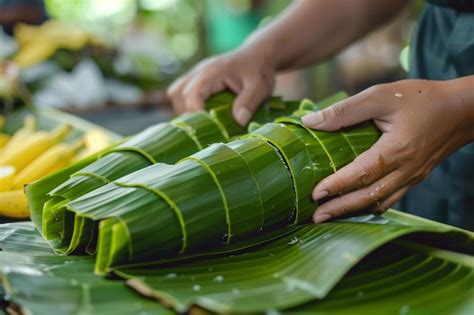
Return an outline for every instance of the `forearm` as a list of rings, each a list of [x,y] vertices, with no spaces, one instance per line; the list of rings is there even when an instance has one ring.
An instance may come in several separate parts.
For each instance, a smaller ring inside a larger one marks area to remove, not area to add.
[[[325,59],[334,55],[349,44],[363,36],[396,14],[409,0],[382,1],[378,0],[300,0],[291,5],[281,16],[267,26],[254,33],[245,44],[244,48],[256,49],[271,59],[277,71],[283,71],[302,67]]]

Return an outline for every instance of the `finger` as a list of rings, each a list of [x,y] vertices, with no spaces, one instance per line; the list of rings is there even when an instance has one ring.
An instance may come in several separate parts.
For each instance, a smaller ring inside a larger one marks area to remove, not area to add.
[[[333,199],[321,205],[316,211],[313,216],[313,221],[316,223],[320,223],[328,220],[334,218],[349,214],[360,210],[375,206],[377,206],[390,195],[396,191],[405,184],[403,175],[397,172],[393,172],[369,186]]]
[[[382,214],[387,211],[387,210],[404,196],[408,191],[410,187],[408,185],[401,188],[381,202],[377,205],[376,205],[371,209],[373,213],[378,214]]]
[[[303,116],[302,121],[307,127],[320,130],[333,131],[359,123],[368,120],[379,117],[385,113],[387,109],[377,99],[377,90],[381,89],[376,87],[368,89],[342,101],[338,102],[323,110]]]
[[[239,124],[243,126],[247,125],[250,120],[258,107],[268,95],[269,92],[268,89],[262,81],[252,79],[254,80],[247,80],[243,82],[243,88],[241,92],[236,99],[233,105],[233,114],[235,119]]]
[[[342,168],[335,173],[329,176],[318,184],[313,191],[312,196],[315,201],[325,197],[344,193],[365,187],[378,180],[393,170],[399,165],[399,161],[395,158],[396,154],[392,154],[393,149],[392,147],[393,143],[390,139],[391,136],[384,134],[371,148],[360,155],[352,162]]]
[[[174,110],[178,113],[180,113],[184,112],[185,105],[184,101],[183,92],[184,87],[185,87],[189,80],[189,74],[184,76],[183,76],[173,82],[173,84],[168,88],[167,92],[167,96],[171,99]]]
[[[184,102],[186,112],[187,111],[193,111],[202,110],[204,107],[204,101],[212,94],[220,91],[224,89],[225,87],[223,83],[219,84],[220,80],[216,81],[212,74],[208,72],[206,73],[201,73],[197,75],[190,79],[190,80],[183,90]]]

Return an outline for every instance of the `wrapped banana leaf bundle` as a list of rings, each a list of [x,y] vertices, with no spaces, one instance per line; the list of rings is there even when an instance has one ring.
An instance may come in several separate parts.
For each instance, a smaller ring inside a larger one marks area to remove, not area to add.
[[[62,243],[56,249],[67,253],[84,251],[96,255],[96,272],[102,273],[112,266],[124,263],[159,259],[198,251],[204,248],[232,242],[274,227],[305,222],[310,218],[317,205],[311,200],[311,192],[315,184],[351,161],[359,154],[370,147],[379,138],[379,131],[370,123],[333,133],[310,130],[303,126],[299,118],[307,112],[321,109],[345,96],[340,94],[318,105],[305,100],[293,115],[276,119],[274,123],[268,123],[233,141],[223,144],[224,139],[180,160],[176,164],[156,163],[155,157],[140,169],[122,177],[114,176],[79,194],[63,196],[62,202],[56,203],[57,197],[50,199],[45,205],[43,215],[43,232],[47,238],[55,234]],[[57,196],[64,184],[51,191],[50,195]],[[62,210],[60,216],[56,210],[58,204]],[[139,151],[123,150],[134,153]]]
[[[93,224],[89,219],[81,217],[75,218],[67,210],[66,204],[71,201],[91,191],[123,176],[156,163],[173,163],[213,143],[226,142],[238,135],[245,133],[245,129],[236,123],[232,118],[231,105],[234,99],[234,95],[228,92],[223,92],[212,97],[206,104],[208,111],[184,114],[169,122],[152,126],[135,136],[99,154],[73,172],[53,190],[49,192],[40,216],[33,213],[33,220],[37,222],[41,221],[43,235],[59,253],[86,252],[95,253],[95,242],[74,238],[77,234],[90,233]],[[298,103],[284,102],[279,98],[274,97],[264,104],[254,118],[261,123],[270,121],[277,117],[294,112]],[[79,233],[72,233],[74,229],[79,229]]]

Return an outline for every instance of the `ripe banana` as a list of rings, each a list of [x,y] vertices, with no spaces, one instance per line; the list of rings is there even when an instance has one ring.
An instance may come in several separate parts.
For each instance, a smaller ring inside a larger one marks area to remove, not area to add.
[[[77,152],[82,149],[84,145],[84,141],[82,140],[74,144],[59,143],[42,154],[20,172],[18,174],[14,179],[14,183],[13,185],[14,189],[22,189],[24,185],[25,185],[64,167],[70,163],[74,158]]]
[[[0,151],[6,144],[10,139],[10,136],[4,133],[2,133],[0,132]],[[0,115],[0,131],[2,130],[3,130],[5,123],[5,117],[2,115]]]
[[[23,141],[20,145],[6,152],[2,152],[0,159],[0,166],[11,165],[19,172],[22,170],[35,159],[39,156],[62,140],[71,130],[71,126],[67,125],[64,125],[52,132],[40,131],[36,132]]]
[[[24,190],[16,190],[10,191],[0,192],[0,216],[4,216],[17,219],[28,218],[30,213],[28,207],[27,199],[23,191]]]
[[[6,134],[2,133],[0,133],[0,150],[9,142],[10,138],[10,136]]]
[[[15,168],[10,166],[5,166],[7,167],[0,167],[0,192],[3,191],[11,190],[13,186],[14,182],[15,172],[16,174]]]
[[[24,120],[24,126],[17,131],[10,139],[6,145],[2,149],[0,145],[0,157],[2,157],[12,150],[20,145],[25,140],[35,132],[36,126],[36,118],[31,115],[27,115]]]
[[[85,149],[80,152],[75,158],[74,161],[79,161],[86,157],[102,150],[110,146],[113,142],[109,135],[104,132],[103,130],[99,129],[92,129],[84,134],[83,139],[85,143]]]

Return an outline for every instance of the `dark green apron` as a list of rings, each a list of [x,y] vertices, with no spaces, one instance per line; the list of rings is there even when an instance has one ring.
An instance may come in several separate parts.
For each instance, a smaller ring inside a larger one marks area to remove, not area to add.
[[[474,11],[474,1],[457,1],[458,6],[455,10],[451,4],[455,2],[437,0],[436,4],[428,4],[421,17],[410,48],[410,66],[409,77],[414,78],[421,78],[433,80],[446,80],[474,74]],[[407,212],[468,229],[474,230],[474,143],[471,143],[451,155],[438,166],[427,179],[410,191],[397,207]]]

